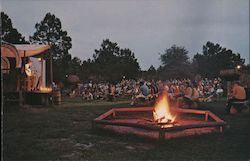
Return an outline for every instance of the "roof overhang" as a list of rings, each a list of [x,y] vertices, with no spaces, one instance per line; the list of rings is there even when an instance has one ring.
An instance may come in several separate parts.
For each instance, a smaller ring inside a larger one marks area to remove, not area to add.
[[[21,57],[30,57],[38,55],[43,53],[50,49],[50,46],[48,45],[28,44],[16,44],[15,46],[18,51],[18,52]]]
[[[16,58],[16,67],[19,68],[21,67],[22,57],[30,57],[37,56],[37,55],[45,53],[46,51],[50,49],[50,47],[49,45],[35,44],[12,44],[3,42],[2,44],[1,42],[1,55],[2,57],[11,58]]]

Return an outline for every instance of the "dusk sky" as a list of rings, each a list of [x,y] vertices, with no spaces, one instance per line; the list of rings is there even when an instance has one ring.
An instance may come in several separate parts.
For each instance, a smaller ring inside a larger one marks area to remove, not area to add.
[[[72,48],[69,52],[74,56],[78,57],[82,60],[91,59],[95,49],[99,49],[103,39],[109,38],[112,42],[117,42],[121,48],[128,48],[132,50],[137,58],[142,69],[147,70],[152,64],[157,68],[161,63],[159,59],[159,54],[174,44],[185,47],[189,52],[189,57],[192,58],[194,54],[202,51],[202,46],[208,41],[219,44],[228,49],[232,49],[236,53],[240,53],[248,65],[249,61],[249,0],[36,0],[1,0],[1,11],[4,11],[12,20],[14,27],[28,39],[35,31],[34,25],[43,19],[46,13],[50,12],[60,19],[62,23],[62,28],[67,31],[72,40]]]

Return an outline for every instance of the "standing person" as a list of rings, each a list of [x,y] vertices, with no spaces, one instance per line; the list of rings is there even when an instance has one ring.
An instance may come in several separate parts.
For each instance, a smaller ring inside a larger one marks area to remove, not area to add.
[[[25,83],[25,89],[29,91],[34,90],[34,89],[36,86],[36,79],[35,74],[33,69],[32,71],[32,67],[33,63],[31,60],[28,60],[28,63],[25,64],[25,68],[26,78],[27,83]]]
[[[108,101],[113,101],[115,96],[115,92],[116,90],[115,85],[114,85],[110,83],[109,86],[109,90]]]
[[[235,82],[233,86],[232,93],[231,97],[228,99],[226,108],[226,112],[229,113],[230,113],[230,109],[231,109],[233,101],[234,102],[242,102],[246,100],[246,92],[243,86],[241,86],[239,82]]]

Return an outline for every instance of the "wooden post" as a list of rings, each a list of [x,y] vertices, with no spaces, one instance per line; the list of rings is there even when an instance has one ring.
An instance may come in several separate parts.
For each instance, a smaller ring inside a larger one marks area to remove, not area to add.
[[[20,73],[18,71],[17,80],[17,89],[16,89],[19,93],[20,89]],[[21,71],[21,70],[20,69],[20,71]]]
[[[3,102],[5,102],[3,101],[3,74],[1,69],[1,86],[2,88],[1,88],[1,100],[2,100],[1,102],[1,107],[3,107],[1,108],[1,118],[3,115],[2,114],[3,114],[3,108],[5,107],[3,106]],[[2,125],[2,124],[1,125]],[[2,126],[3,127],[3,126]]]
[[[112,114],[114,119],[115,115],[116,117],[116,112],[114,110]]]
[[[43,84],[43,73],[44,73],[43,69],[44,67],[43,62],[44,60],[42,55],[41,60],[41,71],[40,84],[40,88]]]
[[[53,58],[51,50],[50,53],[50,82],[52,86],[53,80],[53,67],[52,62],[53,64]]]
[[[19,93],[19,105],[22,106],[26,103],[25,98],[25,89],[23,88],[26,88],[26,82],[25,78],[26,80],[25,75],[26,74],[25,71],[26,57],[26,52],[24,49],[24,56],[23,61],[24,59],[23,65],[23,69],[25,70],[21,71],[21,75],[22,79],[21,77],[22,81],[22,84],[20,84],[21,87]]]
[[[24,59],[23,65],[23,69],[24,69],[22,74],[22,78],[23,80],[21,86],[21,91],[23,91],[26,87],[26,82],[25,77],[26,71],[25,71],[26,57],[26,53],[24,49],[24,56],[23,61]]]
[[[208,112],[205,112],[205,121],[208,121]]]

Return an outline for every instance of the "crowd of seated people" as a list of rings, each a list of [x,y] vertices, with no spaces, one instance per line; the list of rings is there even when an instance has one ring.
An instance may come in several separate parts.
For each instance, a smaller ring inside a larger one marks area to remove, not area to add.
[[[162,81],[162,80],[154,81],[156,80],[123,80],[117,83],[104,83],[106,82],[95,83],[91,82],[80,84],[72,88],[71,92],[69,92],[69,96],[73,97],[77,96],[87,101],[98,100],[103,100],[112,101],[116,100],[116,98],[124,96],[131,98],[131,105],[133,105],[140,101],[144,101],[144,103],[150,102],[154,102],[156,99],[163,91],[168,93],[169,100],[174,103],[176,107],[183,108],[187,107],[189,108],[196,107],[201,102],[209,102],[219,100],[217,99],[225,93],[222,87],[222,82],[220,78],[209,79],[205,78],[198,81],[192,81],[189,79],[175,79]],[[241,110],[242,105],[238,102],[244,102],[245,100],[250,100],[250,93],[249,89],[245,89],[241,86],[239,82],[235,82],[230,97],[228,98],[226,110],[228,114],[232,106],[241,107],[236,110]],[[249,101],[248,101],[247,106],[249,106]]]
[[[71,90],[68,93],[69,96],[74,97],[80,97],[84,100],[114,100],[114,98],[124,95],[132,95],[133,90],[135,87],[136,83],[133,83],[136,81],[130,80],[124,80],[120,82],[115,84],[113,83],[105,83],[103,82],[99,83],[95,83],[91,82],[78,84],[77,86],[73,86]]]
[[[158,89],[160,88],[159,84],[155,83],[154,80],[148,81],[149,82],[141,80],[138,84],[137,82],[136,85],[133,91],[132,100],[131,105],[133,105],[136,103],[134,102],[140,101],[144,101],[144,100],[148,101],[155,100],[155,98],[157,98],[159,94],[159,91],[162,91]]]
[[[206,78],[196,82],[189,79],[182,79],[180,80],[176,79],[163,81],[159,80],[158,81],[150,80],[149,81],[145,80],[123,80],[115,84],[113,83],[107,83],[103,82],[97,83],[91,82],[80,84],[73,88],[69,94],[72,98],[76,96],[80,97],[84,100],[97,100],[99,99],[104,100],[108,100],[112,101],[116,98],[122,96],[127,96],[131,97],[131,104],[133,105],[136,101],[145,100],[153,100],[158,97],[158,96],[164,89],[168,93],[170,100],[180,103],[180,102],[184,102],[190,105],[194,102],[201,101],[210,101],[223,93],[223,89],[221,87],[221,79],[217,78],[210,80]]]
[[[191,105],[197,106],[198,101],[199,102],[208,102],[214,100],[214,98],[217,98],[223,94],[222,84],[221,83],[221,79],[217,78],[210,80],[206,78],[199,81],[192,81],[189,79],[176,80],[168,81],[164,82],[164,86],[168,93],[169,93],[169,97],[171,101],[177,102],[177,106],[179,107],[184,105],[189,106],[193,106]]]

